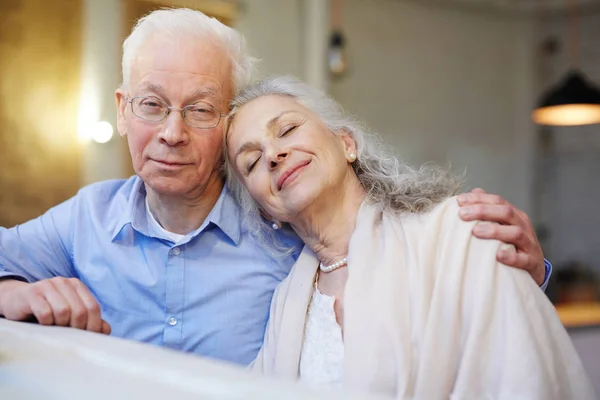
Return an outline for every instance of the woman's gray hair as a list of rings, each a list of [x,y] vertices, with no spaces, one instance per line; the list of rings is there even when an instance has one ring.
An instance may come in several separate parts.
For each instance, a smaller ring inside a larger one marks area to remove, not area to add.
[[[129,84],[132,64],[146,41],[153,35],[159,35],[175,40],[186,40],[207,39],[212,40],[220,46],[229,56],[232,68],[233,89],[235,93],[251,82],[255,64],[257,60],[249,55],[244,37],[236,30],[225,25],[216,19],[209,17],[201,12],[185,8],[167,8],[154,11],[139,19],[128,38],[123,42],[123,51],[122,66],[123,82],[122,87],[127,88]]]
[[[236,115],[243,106],[258,98],[269,95],[285,96],[290,97],[319,116],[332,133],[349,132],[356,142],[357,150],[357,159],[352,165],[360,183],[367,194],[367,199],[372,203],[381,204],[384,209],[397,214],[408,213],[422,213],[428,211],[436,204],[457,193],[462,183],[461,179],[447,170],[428,163],[417,169],[402,162],[388,150],[389,146],[382,143],[378,136],[368,131],[366,127],[351,115],[345,113],[341,105],[324,93],[290,76],[268,78],[243,89],[232,101],[226,129],[224,149],[227,156],[227,137]],[[271,224],[262,218],[258,204],[251,196],[238,177],[226,156],[225,167],[229,187],[242,207],[242,217],[248,225],[250,234],[270,248],[272,253],[276,254],[286,250],[277,239]]]

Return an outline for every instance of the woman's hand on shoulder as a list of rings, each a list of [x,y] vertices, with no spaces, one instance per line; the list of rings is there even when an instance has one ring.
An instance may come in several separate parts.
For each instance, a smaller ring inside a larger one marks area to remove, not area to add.
[[[498,195],[486,193],[483,189],[475,189],[469,193],[459,194],[458,199],[460,218],[466,221],[482,221],[474,226],[473,235],[482,239],[495,239],[514,246],[514,248],[501,248],[497,254],[497,260],[506,265],[526,270],[540,286],[545,281],[546,269],[542,249],[528,215]]]

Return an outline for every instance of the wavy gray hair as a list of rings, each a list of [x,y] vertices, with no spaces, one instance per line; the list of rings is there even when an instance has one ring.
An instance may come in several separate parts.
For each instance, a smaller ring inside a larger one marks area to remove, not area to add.
[[[416,169],[402,162],[388,151],[389,146],[384,145],[376,134],[370,133],[364,125],[343,110],[340,104],[324,93],[290,76],[268,78],[243,89],[232,101],[227,123],[224,148],[227,156],[227,137],[236,115],[243,106],[258,98],[269,95],[288,96],[318,115],[333,133],[349,132],[355,140],[357,148],[357,159],[352,165],[360,183],[367,193],[367,198],[370,202],[380,204],[388,211],[399,214],[404,213],[422,213],[431,209],[434,205],[455,194],[456,194],[463,181],[448,170],[429,164]],[[242,208],[242,218],[246,221],[251,235],[267,246],[273,254],[287,251],[268,222],[261,217],[259,206],[241,182],[230,162],[226,156],[225,167],[229,187]]]

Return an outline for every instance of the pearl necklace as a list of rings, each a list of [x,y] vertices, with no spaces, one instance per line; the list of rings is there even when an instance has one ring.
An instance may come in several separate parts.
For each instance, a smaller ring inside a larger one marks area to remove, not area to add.
[[[347,258],[343,258],[343,259],[332,264],[327,266],[320,263],[319,267],[322,272],[327,273],[335,270],[347,265]]]

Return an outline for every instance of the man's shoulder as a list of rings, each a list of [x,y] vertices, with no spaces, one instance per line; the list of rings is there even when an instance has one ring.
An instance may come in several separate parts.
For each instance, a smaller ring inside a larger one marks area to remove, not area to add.
[[[127,204],[134,190],[139,189],[139,179],[137,176],[133,176],[128,179],[122,179],[108,180],[97,182],[87,185],[80,189],[77,195],[79,201],[88,205],[95,205],[105,207],[112,203],[117,202]]]
[[[136,193],[140,188],[141,182],[140,177],[134,176],[128,179],[112,180],[102,181],[90,184],[81,188],[75,197],[75,209],[73,210],[79,219],[90,221],[104,225],[108,223],[107,227],[115,224],[122,220],[123,216],[129,214],[131,200],[132,202]]]

